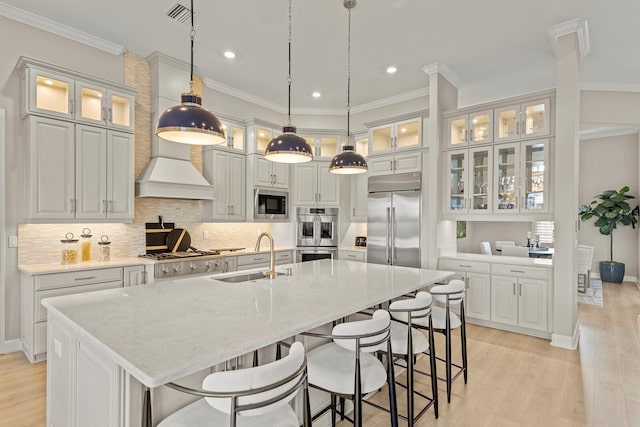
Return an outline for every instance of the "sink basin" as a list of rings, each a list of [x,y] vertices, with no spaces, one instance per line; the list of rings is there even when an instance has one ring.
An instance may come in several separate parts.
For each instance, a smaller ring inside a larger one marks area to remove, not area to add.
[[[245,273],[223,278],[214,278],[214,280],[230,283],[238,283],[269,278],[262,272],[254,272],[252,273]],[[286,274],[281,272],[276,272],[276,276],[280,276]]]

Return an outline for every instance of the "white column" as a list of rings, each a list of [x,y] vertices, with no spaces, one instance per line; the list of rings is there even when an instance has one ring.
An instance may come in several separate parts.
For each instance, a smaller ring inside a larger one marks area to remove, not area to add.
[[[557,65],[555,161],[555,184],[554,188],[555,202],[555,252],[554,256],[553,319],[552,345],[565,348],[576,349],[579,337],[579,326],[577,320],[577,291],[576,284],[577,272],[575,250],[577,239],[577,224],[579,160],[580,92],[580,61],[588,50],[588,38],[586,28],[586,21],[582,19],[572,21],[553,27],[548,31],[555,37],[555,45]]]
[[[428,149],[423,160],[423,205],[422,214],[423,218],[421,230],[422,268],[436,268],[438,257],[438,223],[442,209],[442,196],[440,190],[443,186],[442,180],[440,148],[442,112],[458,108],[458,88],[453,84],[457,79],[451,70],[444,65],[435,63],[424,67],[423,71],[429,76],[429,126],[425,127],[425,139]]]

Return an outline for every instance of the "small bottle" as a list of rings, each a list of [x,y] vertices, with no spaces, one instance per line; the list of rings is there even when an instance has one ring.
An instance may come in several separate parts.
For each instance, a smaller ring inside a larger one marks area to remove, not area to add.
[[[91,230],[88,228],[84,228],[81,235],[81,251],[82,261],[89,261],[91,257]]]
[[[64,265],[77,263],[78,259],[78,239],[74,239],[73,233],[69,232],[65,234],[65,239],[60,240],[62,244],[61,255],[61,264]]]
[[[106,261],[110,261],[110,246],[111,242],[107,240],[109,240],[107,235],[103,235],[102,234],[101,239],[98,243],[99,247],[99,253],[100,261],[104,262]]]

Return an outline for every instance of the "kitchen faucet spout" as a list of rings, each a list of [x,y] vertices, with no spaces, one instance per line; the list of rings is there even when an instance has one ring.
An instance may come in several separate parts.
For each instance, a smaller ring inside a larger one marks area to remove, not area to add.
[[[258,236],[255,248],[256,253],[260,250],[260,244],[263,237],[267,237],[270,243],[270,269],[263,273],[270,278],[273,279],[276,277],[275,264],[274,240],[271,234],[264,232]]]

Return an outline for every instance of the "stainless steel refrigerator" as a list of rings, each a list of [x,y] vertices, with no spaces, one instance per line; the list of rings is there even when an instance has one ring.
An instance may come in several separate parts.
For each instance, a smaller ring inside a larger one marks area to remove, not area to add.
[[[392,175],[368,177],[368,213],[367,236],[367,262],[374,263],[413,267],[420,267],[420,229],[421,207],[421,172]]]

